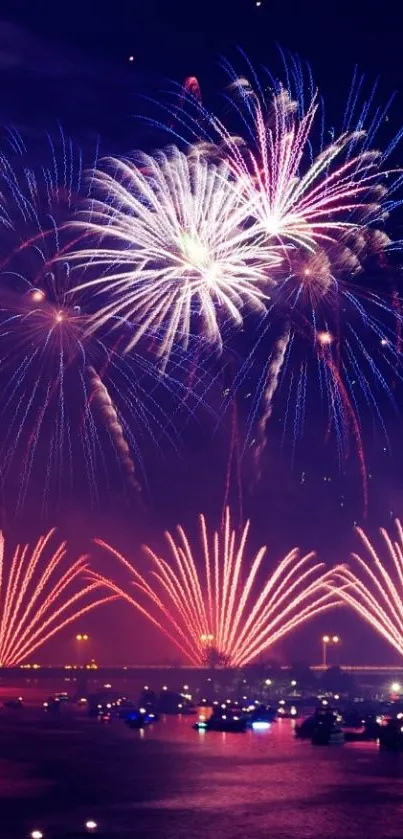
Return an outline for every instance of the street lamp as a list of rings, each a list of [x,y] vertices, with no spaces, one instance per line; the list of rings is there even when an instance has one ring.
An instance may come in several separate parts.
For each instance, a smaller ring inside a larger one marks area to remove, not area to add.
[[[76,635],[77,649],[78,666],[80,667],[82,666],[81,653],[83,645],[84,644],[89,641],[89,635],[85,633],[80,633]]]
[[[210,645],[214,640],[214,635],[209,633],[205,633],[200,636],[200,640],[203,644],[208,645]]]
[[[397,682],[393,682],[391,685],[391,692],[395,694],[399,694],[401,690],[401,684]]]
[[[327,648],[329,644],[338,644],[340,640],[338,635],[332,635],[334,636],[327,635],[323,635],[322,638],[322,666],[325,670],[327,666]]]

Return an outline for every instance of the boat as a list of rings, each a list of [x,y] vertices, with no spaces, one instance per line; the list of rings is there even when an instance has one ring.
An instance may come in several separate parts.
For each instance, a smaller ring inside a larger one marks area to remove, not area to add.
[[[128,727],[136,730],[143,729],[149,725],[157,721],[158,718],[155,712],[149,711],[145,708],[142,707],[137,710],[133,710],[126,715],[125,721]]]
[[[350,726],[345,723],[342,726],[346,743],[347,742],[364,742],[373,741],[379,739],[382,727],[378,717],[369,716],[366,718],[362,719],[360,725]]]
[[[4,708],[18,710],[22,709],[24,706],[22,697],[17,697],[19,698],[10,699],[5,701],[3,705]]]
[[[240,713],[229,708],[221,709],[216,709],[208,719],[202,714],[193,727],[195,730],[224,732],[235,733],[242,733],[246,731],[248,726],[248,719]]]
[[[275,721],[276,716],[276,712],[271,706],[261,705],[254,708],[250,714],[248,720],[248,726],[256,731],[268,730]]]
[[[387,723],[380,728],[379,741],[380,748],[392,752],[399,752],[403,751],[403,730],[402,719],[398,719],[394,718],[387,721]]]
[[[300,739],[311,739],[314,731],[317,724],[317,713],[306,718],[300,723],[295,726],[295,736]]]
[[[330,709],[319,706],[312,715],[305,718],[299,723],[295,725],[294,732],[296,737],[300,739],[311,739],[314,732],[319,722],[330,713],[334,716],[334,712]]]
[[[316,723],[312,732],[311,741],[313,745],[340,745],[344,743],[344,734],[340,724],[341,720],[340,716],[335,711],[327,710],[324,712],[317,714]]]

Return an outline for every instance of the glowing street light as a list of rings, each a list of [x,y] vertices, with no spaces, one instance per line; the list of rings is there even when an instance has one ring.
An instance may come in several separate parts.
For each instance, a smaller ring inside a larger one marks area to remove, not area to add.
[[[340,640],[338,635],[332,635],[334,636],[327,635],[323,635],[322,638],[322,666],[325,670],[327,666],[327,648],[329,644],[338,644]]]
[[[393,682],[391,685],[391,692],[395,694],[399,694],[401,690],[401,684],[398,682]]]
[[[41,289],[37,288],[32,290],[31,295],[31,300],[37,303],[43,302],[45,298],[45,294]]]
[[[85,829],[89,832],[94,832],[97,828],[98,827],[97,823],[93,820],[87,820],[85,824]]]
[[[77,644],[77,652],[78,666],[81,667],[82,665],[82,655],[81,655],[84,644],[89,641],[89,635],[85,633],[78,633],[75,637]]]
[[[204,644],[211,644],[214,640],[214,635],[209,633],[205,633],[200,636],[200,641]]]
[[[33,830],[30,835],[31,839],[43,839],[43,833],[39,830]]]
[[[270,687],[272,683],[272,680],[268,678],[265,681],[265,685],[268,687]]]

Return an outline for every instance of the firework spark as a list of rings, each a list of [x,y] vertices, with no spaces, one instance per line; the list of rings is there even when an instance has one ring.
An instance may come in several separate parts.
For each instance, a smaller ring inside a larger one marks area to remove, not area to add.
[[[96,199],[91,201],[89,218],[82,222],[83,234],[96,240],[93,248],[76,251],[72,257],[80,265],[90,262],[95,278],[86,280],[81,287],[103,295],[99,309],[91,321],[94,330],[117,315],[133,322],[132,336],[128,343],[129,350],[145,335],[153,335],[158,345],[158,354],[166,365],[176,339],[186,347],[193,333],[208,343],[222,348],[222,331],[227,320],[239,327],[243,321],[243,310],[248,308],[264,312],[266,295],[261,286],[269,287],[270,268],[279,261],[275,251],[262,246],[263,238],[250,229],[247,206],[242,194],[242,186],[225,162],[214,165],[199,155],[187,156],[174,147],[154,156],[140,155],[136,165],[129,160],[108,160],[109,171],[97,169],[91,178]]]
[[[95,580],[83,585],[81,581],[87,569],[87,556],[82,556],[73,562],[66,562],[67,551],[65,542],[60,543],[53,552],[48,553],[55,530],[51,530],[48,534],[40,538],[32,549],[29,545],[17,546],[11,559],[7,560],[4,537],[0,533],[0,667],[16,666],[61,630],[92,609],[113,599],[110,595],[103,597],[98,596],[102,584]]]
[[[112,592],[121,596],[163,632],[196,665],[204,664],[213,654],[219,662],[240,666],[247,663],[306,620],[334,606],[337,598],[326,586],[328,575],[322,563],[316,561],[312,552],[301,557],[297,549],[292,550],[262,583],[258,578],[262,571],[266,548],[260,548],[245,573],[245,555],[250,522],[245,525],[239,540],[231,526],[230,513],[227,507],[223,531],[209,536],[204,516],[200,517],[203,572],[199,569],[189,541],[182,527],[177,528],[177,537],[165,533],[172,560],[168,561],[146,547],[146,552],[154,566],[149,583],[124,556],[101,540],[95,541],[119,560],[129,572],[135,587],[142,597],[140,601],[126,589],[96,573],[91,574],[96,582],[108,585]]]
[[[335,570],[335,579],[337,583],[337,591],[342,601],[350,606],[396,649],[403,656],[403,529],[400,521],[396,519],[397,540],[392,538],[385,529],[380,529],[384,549],[386,550],[386,562],[384,563],[378,554],[375,547],[361,528],[356,528],[366,553],[365,558],[356,553],[352,553],[352,559],[357,571],[346,565],[337,566]]]

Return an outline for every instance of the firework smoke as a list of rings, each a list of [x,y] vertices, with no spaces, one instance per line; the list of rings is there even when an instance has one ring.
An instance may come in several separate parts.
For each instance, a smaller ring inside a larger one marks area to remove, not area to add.
[[[96,404],[108,430],[117,452],[128,483],[137,493],[140,493],[140,486],[137,480],[136,475],[135,465],[131,455],[129,446],[125,438],[123,429],[118,417],[116,409],[105,385],[94,368],[90,366],[87,370],[90,388],[90,399]]]
[[[273,409],[273,402],[290,339],[291,332],[289,326],[287,326],[275,345],[270,363],[265,387],[262,399],[263,407],[257,430],[257,439],[255,444],[254,457],[256,471],[255,480],[260,481],[262,466],[262,458],[267,442],[267,428]]]

